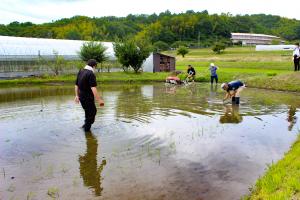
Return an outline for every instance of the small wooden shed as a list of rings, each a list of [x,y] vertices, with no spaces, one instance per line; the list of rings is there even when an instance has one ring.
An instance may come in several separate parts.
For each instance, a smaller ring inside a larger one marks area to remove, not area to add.
[[[168,72],[175,71],[175,57],[170,56],[159,53],[152,53],[146,60],[143,64],[143,71],[146,72]]]

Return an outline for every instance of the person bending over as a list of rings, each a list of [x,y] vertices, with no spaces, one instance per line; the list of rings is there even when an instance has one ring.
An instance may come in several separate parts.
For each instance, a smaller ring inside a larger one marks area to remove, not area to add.
[[[190,65],[188,65],[187,74],[188,74],[186,80],[187,81],[194,81],[196,74],[196,72],[194,68]]]
[[[223,83],[221,86],[222,89],[226,91],[226,94],[223,100],[224,101],[228,99],[228,98],[232,98],[232,103],[238,105],[240,102],[240,94],[242,90],[246,87],[244,83],[238,80],[237,80],[227,83]]]

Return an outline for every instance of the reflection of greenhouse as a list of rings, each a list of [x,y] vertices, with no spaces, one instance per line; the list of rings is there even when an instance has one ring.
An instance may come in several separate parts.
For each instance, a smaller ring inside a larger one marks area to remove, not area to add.
[[[0,72],[32,71],[48,71],[47,66],[41,64],[41,60],[55,60],[55,54],[63,56],[65,60],[79,60],[78,51],[79,53],[80,48],[85,41],[68,40],[52,39],[30,38],[16,37],[4,36],[0,36]],[[108,42],[103,42],[103,45],[107,47],[106,53],[110,60],[115,60],[112,43]]]

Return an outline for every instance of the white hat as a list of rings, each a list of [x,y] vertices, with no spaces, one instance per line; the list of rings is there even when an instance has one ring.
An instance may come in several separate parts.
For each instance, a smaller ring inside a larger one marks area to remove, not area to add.
[[[210,63],[210,66],[214,66],[214,63]]]
[[[221,86],[222,90],[223,89],[226,83],[222,83]]]

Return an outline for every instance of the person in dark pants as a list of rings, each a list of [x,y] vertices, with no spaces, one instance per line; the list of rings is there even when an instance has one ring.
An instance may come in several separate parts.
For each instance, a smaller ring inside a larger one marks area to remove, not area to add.
[[[232,81],[228,83],[223,83],[221,86],[222,89],[226,91],[226,94],[223,100],[224,101],[229,98],[232,97],[232,103],[238,105],[239,105],[240,101],[240,94],[242,90],[246,87],[244,83],[238,80],[234,81]]]
[[[300,59],[300,50],[299,43],[294,44],[296,45],[296,46],[293,52],[294,67],[294,71],[299,71],[300,69],[299,65]]]
[[[211,75],[211,84],[213,84],[214,79],[216,83],[217,85],[218,83],[218,77],[217,73],[218,67],[213,64],[215,63],[211,63],[209,68]]]
[[[85,112],[85,122],[83,126],[82,127],[86,132],[90,131],[91,126],[94,122],[97,111],[95,104],[95,99],[98,101],[100,106],[104,106],[104,102],[103,100],[98,94],[96,86],[97,86],[96,77],[94,74],[94,71],[97,65],[97,63],[94,59],[90,59],[87,63],[87,64],[83,69],[78,72],[76,81],[75,86],[75,102],[78,103],[80,102]]]
[[[188,65],[187,74],[186,82],[193,81],[194,81],[196,74],[196,72],[194,68],[190,65]]]

